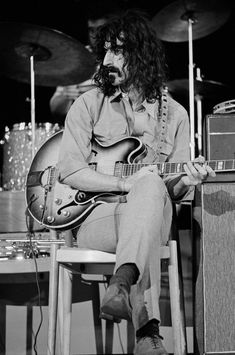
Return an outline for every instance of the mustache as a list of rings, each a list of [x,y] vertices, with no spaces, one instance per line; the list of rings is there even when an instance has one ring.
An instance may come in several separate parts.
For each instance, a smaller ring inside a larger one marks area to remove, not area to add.
[[[102,72],[103,71],[105,75],[109,76],[109,74],[116,73],[120,76],[121,76],[121,72],[120,72],[119,68],[112,66],[103,66],[102,68]]]

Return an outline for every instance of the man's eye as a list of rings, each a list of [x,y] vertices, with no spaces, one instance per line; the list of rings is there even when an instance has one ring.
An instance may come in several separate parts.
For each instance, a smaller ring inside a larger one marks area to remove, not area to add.
[[[123,53],[123,49],[121,48],[116,48],[114,51],[115,55],[122,54]]]

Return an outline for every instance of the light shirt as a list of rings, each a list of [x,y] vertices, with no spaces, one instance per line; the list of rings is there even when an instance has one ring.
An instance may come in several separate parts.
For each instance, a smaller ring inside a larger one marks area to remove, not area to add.
[[[145,100],[141,105],[141,109],[134,112],[129,102],[123,98],[120,92],[110,97],[105,96],[98,88],[94,88],[77,98],[71,107],[66,117],[59,158],[58,165],[61,180],[81,169],[88,167],[88,160],[91,155],[92,147],[92,139],[95,138],[99,141],[101,145],[110,145],[128,136],[137,136],[148,147],[149,163],[153,154],[157,149],[160,131],[160,119],[157,114],[159,102],[149,103]],[[167,130],[163,145],[160,152],[159,161],[180,162],[186,162],[190,160],[189,137],[189,120],[187,112],[183,106],[170,97],[168,97],[168,112],[166,122],[167,126]]]

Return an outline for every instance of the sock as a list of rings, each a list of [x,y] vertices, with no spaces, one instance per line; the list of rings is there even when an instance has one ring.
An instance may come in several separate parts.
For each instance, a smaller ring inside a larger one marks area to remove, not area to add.
[[[153,331],[161,337],[159,338],[163,338],[159,335],[159,324],[160,322],[156,319],[152,319],[149,321],[142,327],[136,331],[136,336],[137,338],[141,338],[145,336],[150,334]]]
[[[134,263],[128,263],[121,265],[116,272],[114,276],[113,275],[110,281],[110,285],[117,282],[122,283],[127,289],[129,293],[130,291],[130,287],[137,282],[139,275],[139,271],[137,267]]]

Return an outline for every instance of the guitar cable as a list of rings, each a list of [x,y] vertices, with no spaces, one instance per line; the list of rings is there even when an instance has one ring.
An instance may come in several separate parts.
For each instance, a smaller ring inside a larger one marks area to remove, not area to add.
[[[41,293],[38,275],[38,267],[36,258],[33,247],[32,241],[32,237],[36,236],[35,235],[32,228],[33,227],[32,222],[32,218],[30,215],[27,207],[25,211],[26,221],[26,225],[28,232],[27,234],[29,238],[29,244],[33,260],[34,260],[35,268],[35,278],[38,295],[38,304],[40,312],[40,319],[38,327],[36,332],[35,334],[32,328],[32,332],[34,339],[33,348],[35,355],[37,355],[38,354],[37,349],[37,338],[43,322],[43,315],[41,301]]]

